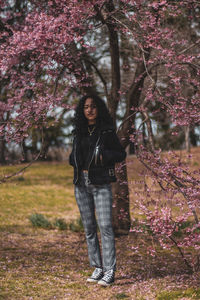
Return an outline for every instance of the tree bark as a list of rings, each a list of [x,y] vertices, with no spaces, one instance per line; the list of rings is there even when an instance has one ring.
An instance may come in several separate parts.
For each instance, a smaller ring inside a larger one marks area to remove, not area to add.
[[[6,148],[6,144],[5,141],[3,137],[1,137],[0,140],[0,164],[4,164],[6,163],[5,152]]]
[[[153,133],[151,121],[147,112],[145,111],[144,110],[143,114],[145,118],[145,120],[147,127],[148,135],[148,139],[151,151],[154,152],[155,150],[155,146]]]
[[[117,181],[117,182],[113,184],[112,188],[113,198],[113,225],[114,231],[116,236],[129,233],[131,222],[130,218],[129,201],[128,179],[127,174],[127,169],[125,161],[124,161],[118,169],[118,165],[116,169]]]
[[[0,137],[0,164],[6,164],[6,148],[5,133],[5,127],[4,130],[1,136]],[[1,121],[1,122],[5,122],[4,118],[2,116]],[[8,119],[8,116],[7,117]]]
[[[129,192],[128,185],[128,180],[126,163],[123,164],[120,170],[117,174],[118,183],[113,185],[114,204],[113,211],[113,216],[114,220],[113,222],[114,230],[117,235],[122,234],[128,234],[131,225],[130,210]],[[118,134],[120,141],[125,149],[130,143],[130,133],[131,135],[133,130],[131,125],[135,124],[135,114],[132,113],[132,107],[138,107],[141,93],[144,82],[145,76],[146,76],[144,72],[145,68],[143,63],[138,65],[135,76],[140,76],[138,75],[144,74],[139,81],[140,82],[135,83],[133,79],[133,85],[130,86],[129,92],[127,96],[127,107],[124,119],[126,120],[123,125]],[[150,53],[146,54],[146,59],[149,59]]]
[[[108,19],[106,23],[108,29],[110,49],[109,48],[111,60],[111,92],[109,96],[108,106],[112,117],[115,125],[116,121],[116,111],[118,106],[119,100],[119,92],[121,83],[120,68],[120,61],[119,44],[119,40],[118,33],[115,29],[115,27],[112,23],[112,21]],[[115,8],[112,0],[109,0],[106,6],[109,12],[111,12],[115,10]]]
[[[190,126],[188,125],[186,126],[185,127],[185,147],[187,152],[190,152]]]

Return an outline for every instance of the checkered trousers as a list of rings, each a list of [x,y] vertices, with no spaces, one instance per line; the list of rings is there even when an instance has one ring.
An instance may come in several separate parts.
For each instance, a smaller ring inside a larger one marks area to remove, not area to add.
[[[116,265],[115,242],[114,235],[112,225],[112,193],[110,184],[96,185],[89,184],[88,180],[87,173],[82,173],[81,179],[81,183],[79,185],[75,185],[75,195],[76,199],[80,212],[86,236],[86,239],[88,247],[88,253],[91,266],[98,267],[103,267],[104,271],[107,271],[111,269],[116,269]],[[97,234],[97,221],[100,231],[102,246],[102,259],[101,256],[99,242]],[[96,211],[97,220],[96,222],[95,212]]]

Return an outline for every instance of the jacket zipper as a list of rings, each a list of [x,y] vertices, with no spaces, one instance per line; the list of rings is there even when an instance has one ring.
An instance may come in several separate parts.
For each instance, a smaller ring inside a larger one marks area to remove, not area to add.
[[[76,143],[75,141],[74,152],[74,158],[77,171],[77,177],[75,183],[76,184],[78,180],[78,166],[76,158]],[[88,178],[89,176],[89,169],[95,153],[97,145],[100,139],[100,136],[99,136],[97,141],[95,145],[94,152],[93,151],[92,157],[88,166]]]
[[[75,143],[74,156],[75,163],[77,171],[77,177],[75,183],[76,184],[78,180],[78,166],[76,158],[76,141]]]
[[[94,151],[92,157],[88,166],[88,179],[89,177],[89,169],[94,156],[96,149],[96,147],[100,139],[100,135],[95,145]]]
[[[99,150],[99,146],[96,146],[95,149],[95,164],[97,165],[98,156]]]

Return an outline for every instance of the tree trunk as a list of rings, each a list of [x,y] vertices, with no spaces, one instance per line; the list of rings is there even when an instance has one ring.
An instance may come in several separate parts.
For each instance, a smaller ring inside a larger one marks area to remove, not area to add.
[[[129,200],[129,193],[128,186],[127,171],[126,164],[124,161],[120,166],[116,166],[116,168],[117,182],[113,184],[112,193],[113,191],[113,226],[115,234],[116,235],[127,234],[129,233],[131,221],[130,221]]]
[[[6,149],[4,137],[2,136],[0,139],[0,164],[4,164],[6,163],[5,152]]]
[[[129,194],[127,178],[127,171],[125,161],[120,168],[116,166],[116,170],[119,169],[121,171],[117,171],[117,183],[113,184],[113,223],[114,231],[116,235],[124,234],[128,234],[130,227],[129,199]],[[111,92],[108,98],[108,107],[112,116],[114,124],[116,124],[116,113],[119,101],[119,92],[121,84],[120,67],[119,39],[117,30],[113,25],[111,20],[108,19],[106,23],[108,29],[109,37],[110,48],[109,48],[111,60],[111,81],[112,79],[111,88]],[[114,12],[115,8],[113,1],[109,0],[106,5],[109,12]]]
[[[118,181],[113,186],[113,222],[115,234],[119,235],[122,234],[128,234],[131,225],[130,210],[129,206],[130,204],[129,197],[128,180],[126,163],[124,162],[120,169],[117,173],[117,177]],[[128,101],[126,113],[124,118],[124,122],[122,127],[118,133],[119,138],[123,147],[126,148],[130,143],[130,135],[133,131],[132,126],[135,122],[135,115],[132,114],[131,107],[138,107],[139,103],[140,96],[144,81],[145,77],[146,76],[142,76],[140,81],[135,84],[135,80],[133,80],[133,83],[130,88],[127,101]],[[142,74],[145,70],[144,65],[142,64],[138,66],[136,71],[137,79],[138,74]],[[150,58],[148,52],[146,59]]]
[[[186,126],[185,127],[185,143],[186,151],[189,152],[190,152],[190,126],[188,125]]]
[[[23,139],[22,146],[23,152],[23,156],[24,162],[28,162],[28,147],[26,145],[24,140]]]

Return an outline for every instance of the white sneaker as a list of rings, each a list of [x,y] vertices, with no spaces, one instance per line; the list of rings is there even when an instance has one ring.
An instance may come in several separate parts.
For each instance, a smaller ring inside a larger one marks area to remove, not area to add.
[[[92,274],[91,277],[90,276],[87,280],[87,282],[98,282],[103,276],[103,272],[102,268],[95,268],[95,269]]]
[[[104,286],[109,286],[114,283],[115,275],[114,269],[113,271],[112,269],[106,272],[105,273],[101,280],[98,281],[98,284]]]

